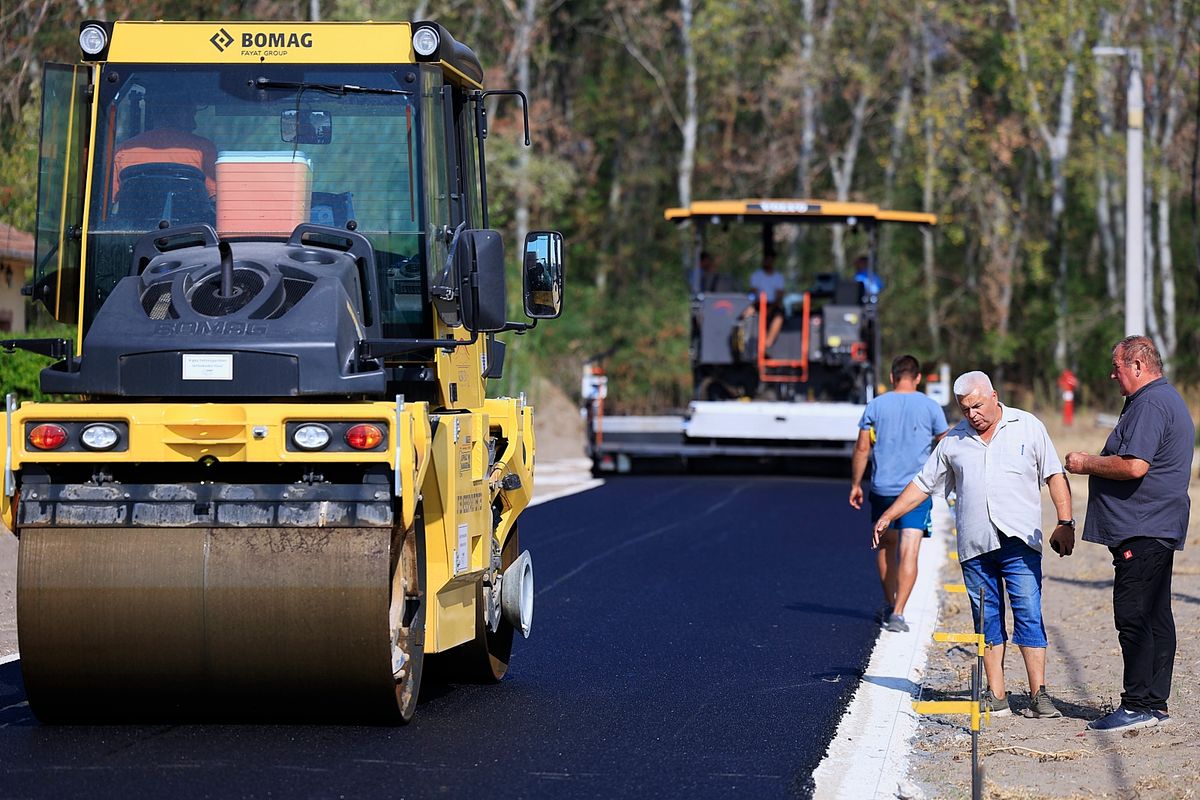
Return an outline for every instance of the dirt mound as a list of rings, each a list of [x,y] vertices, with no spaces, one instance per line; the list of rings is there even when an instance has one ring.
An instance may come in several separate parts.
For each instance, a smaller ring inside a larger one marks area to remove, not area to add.
[[[585,425],[578,406],[564,391],[545,378],[537,378],[527,398],[534,407],[534,414],[537,455],[539,462],[582,458],[585,454]]]

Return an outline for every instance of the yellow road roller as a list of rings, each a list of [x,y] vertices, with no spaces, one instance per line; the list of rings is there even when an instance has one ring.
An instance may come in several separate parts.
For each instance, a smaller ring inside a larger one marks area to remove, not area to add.
[[[520,259],[526,322],[507,319],[504,240],[489,227],[485,157],[488,96],[520,92],[487,90],[476,54],[438,23],[85,22],[80,28],[81,64],[45,68],[34,279],[26,291],[56,319],[76,326],[76,338],[4,341],[53,358],[39,379],[50,403],[6,398],[2,515],[19,542],[17,604],[21,666],[31,708],[44,721],[168,715],[283,716],[410,720],[427,654],[458,675],[498,682],[508,669],[515,631],[529,636],[533,609],[532,565],[518,541],[517,518],[532,497],[534,456],[533,411],[521,397],[488,398],[485,382],[502,374],[505,331],[522,332],[562,311],[563,239],[556,231],[532,231]]]

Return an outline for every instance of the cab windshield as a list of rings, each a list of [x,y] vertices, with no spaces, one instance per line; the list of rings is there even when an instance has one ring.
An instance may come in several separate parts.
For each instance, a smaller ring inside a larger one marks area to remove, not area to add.
[[[414,66],[158,66],[106,64],[98,85],[99,102],[87,228],[87,291],[83,312],[89,322],[117,282],[129,273],[133,247],[139,237],[168,223],[171,227],[199,223],[212,224],[222,238],[287,238],[297,224],[307,222],[353,229],[370,239],[376,251],[375,270],[385,336],[403,337],[428,335],[419,183],[417,72]]]

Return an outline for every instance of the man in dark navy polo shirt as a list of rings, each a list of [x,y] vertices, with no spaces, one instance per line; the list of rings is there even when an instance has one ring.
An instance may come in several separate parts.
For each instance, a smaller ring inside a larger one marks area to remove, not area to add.
[[[1150,338],[1135,335],[1122,340],[1113,348],[1112,375],[1126,399],[1120,418],[1099,456],[1078,452],[1067,453],[1065,465],[1069,472],[1089,475],[1089,496],[1083,540],[1108,546],[1114,558],[1114,615],[1124,662],[1122,705],[1110,714],[1088,723],[1089,730],[1113,731],[1152,726],[1169,720],[1167,709],[1177,639],[1171,607],[1171,582],[1174,552],[1183,549],[1190,513],[1188,487],[1196,431],[1186,403],[1162,375],[1162,359]]]

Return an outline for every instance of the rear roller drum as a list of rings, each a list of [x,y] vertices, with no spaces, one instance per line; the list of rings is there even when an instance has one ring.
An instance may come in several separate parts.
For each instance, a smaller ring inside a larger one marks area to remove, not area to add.
[[[21,531],[17,599],[23,674],[31,709],[44,721],[165,717],[382,719],[407,722],[416,708],[422,674],[425,613],[422,521],[419,512],[414,527],[401,533],[389,527],[318,528],[26,528]]]

